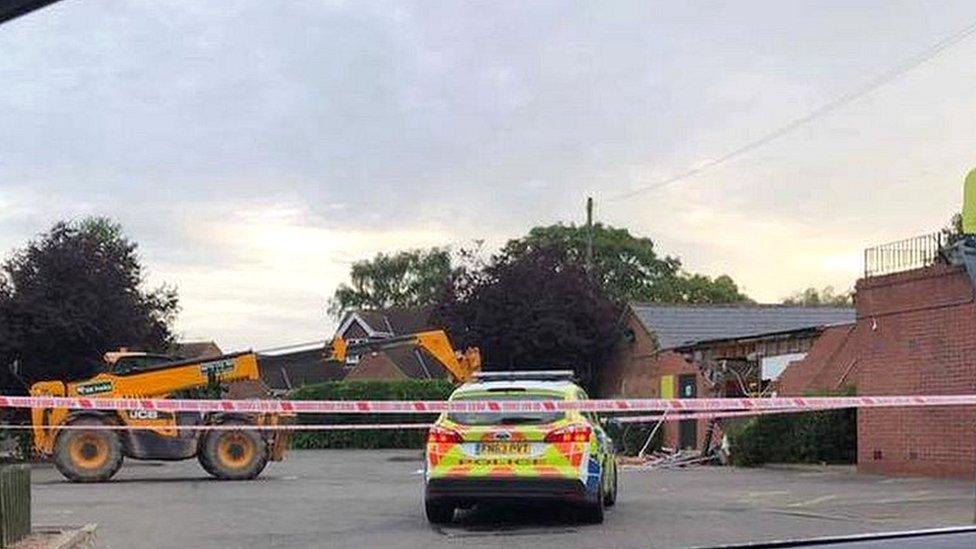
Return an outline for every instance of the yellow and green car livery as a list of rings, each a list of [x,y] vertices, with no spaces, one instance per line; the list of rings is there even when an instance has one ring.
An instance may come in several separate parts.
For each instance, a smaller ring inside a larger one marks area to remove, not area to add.
[[[445,413],[441,415],[430,430],[426,447],[425,488],[425,511],[432,524],[452,521],[455,510],[490,500],[551,500],[571,503],[582,511],[583,518],[592,522],[602,522],[605,507],[616,503],[617,473],[612,441],[595,415],[576,411],[520,411],[514,412]],[[459,387],[449,399],[453,401],[501,401],[505,400],[568,401],[586,400],[587,396],[584,390],[572,381],[572,372],[565,371],[478,373],[473,381]]]

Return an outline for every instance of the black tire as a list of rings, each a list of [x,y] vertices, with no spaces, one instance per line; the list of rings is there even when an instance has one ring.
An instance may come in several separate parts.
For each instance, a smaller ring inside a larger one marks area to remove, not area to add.
[[[248,480],[256,478],[266,466],[268,461],[268,448],[266,442],[256,430],[248,428],[240,429],[221,429],[209,431],[201,439],[197,455],[199,463],[206,472],[220,480]],[[223,423],[223,425],[247,425],[241,422]]]
[[[425,500],[425,513],[428,520],[431,524],[440,525],[450,523],[453,519],[455,510],[455,506],[449,503],[436,501]]]
[[[599,487],[593,501],[587,502],[580,510],[580,518],[584,523],[591,524],[601,524],[604,520],[604,508],[603,477],[604,472],[601,472],[601,477],[599,483]]]
[[[53,458],[56,468],[71,482],[103,482],[109,480],[117,473],[123,462],[123,450],[120,438],[117,432],[105,430],[62,429],[55,443]],[[85,425],[98,426],[107,425],[106,421],[93,417],[81,417],[69,421],[67,425],[80,426]]]
[[[613,507],[616,503],[618,491],[618,473],[616,464],[614,464],[612,472],[612,478],[609,492],[605,495],[604,502],[605,507]]]

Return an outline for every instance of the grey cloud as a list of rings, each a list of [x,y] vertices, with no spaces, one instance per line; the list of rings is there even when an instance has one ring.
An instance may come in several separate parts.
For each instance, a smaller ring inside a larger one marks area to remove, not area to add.
[[[594,193],[602,218],[661,238],[665,251],[690,257],[694,267],[717,268],[706,253],[722,257],[722,271],[734,257],[682,232],[683,207],[727,209],[752,220],[808,221],[807,229],[850,239],[905,231],[905,203],[927,204],[916,226],[931,225],[954,202],[955,177],[971,159],[976,142],[972,134],[972,43],[849,109],[715,171],[618,204],[604,200],[623,189],[672,175],[733,148],[817,106],[976,18],[971,2],[742,2],[733,4],[657,2],[568,3],[564,2],[183,2],[68,0],[0,27],[0,198],[31,192],[30,215],[0,215],[0,247],[15,246],[59,217],[99,213],[119,218],[151,257],[168,265],[234,264],[245,260],[198,232],[201,218],[233,224],[236,210],[297,203],[305,208],[302,224],[325,229],[441,230],[455,240],[514,237],[534,224],[579,218],[584,195]]]

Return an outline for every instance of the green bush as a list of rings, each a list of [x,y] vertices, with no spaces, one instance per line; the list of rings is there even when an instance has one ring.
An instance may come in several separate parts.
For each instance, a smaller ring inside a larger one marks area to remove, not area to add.
[[[824,411],[757,416],[728,429],[731,463],[738,466],[757,466],[766,463],[854,463],[856,459],[856,409]]]
[[[455,388],[451,382],[443,380],[400,380],[396,381],[340,381],[305,386],[292,392],[288,398],[295,400],[446,400]],[[292,447],[303,449],[344,448],[372,449],[377,448],[421,448],[426,440],[426,430],[421,429],[396,430],[297,431],[293,438]],[[358,424],[381,423],[429,423],[437,419],[435,414],[300,414],[297,421],[302,424]]]

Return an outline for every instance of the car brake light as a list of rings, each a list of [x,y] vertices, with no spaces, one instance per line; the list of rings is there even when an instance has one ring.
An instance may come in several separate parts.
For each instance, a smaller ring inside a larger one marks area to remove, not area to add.
[[[428,443],[458,443],[462,442],[462,438],[460,434],[452,430],[435,426],[430,428],[428,436]]]
[[[548,433],[545,438],[545,442],[550,443],[562,443],[587,442],[590,440],[591,430],[589,426],[583,425],[573,425],[555,430]]]

